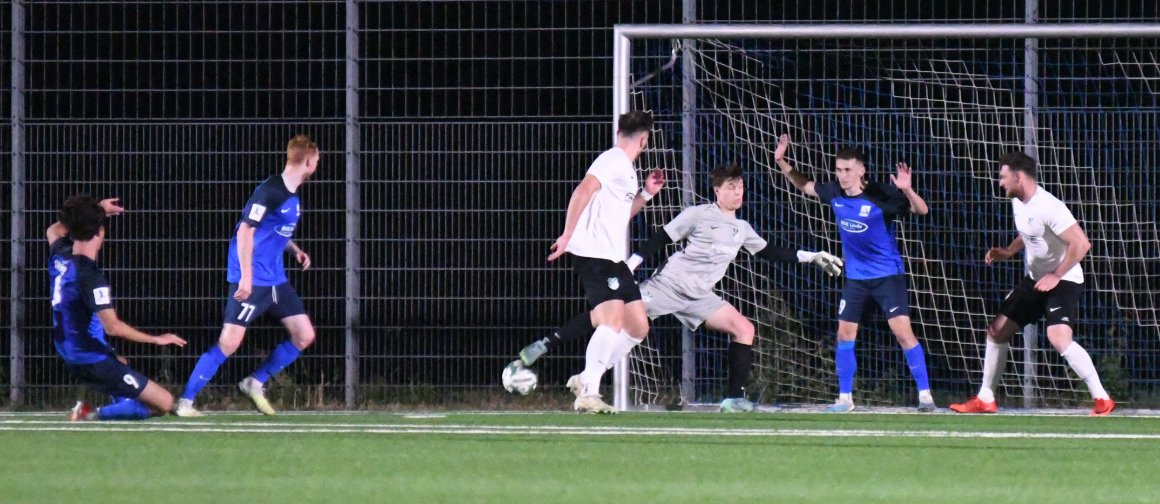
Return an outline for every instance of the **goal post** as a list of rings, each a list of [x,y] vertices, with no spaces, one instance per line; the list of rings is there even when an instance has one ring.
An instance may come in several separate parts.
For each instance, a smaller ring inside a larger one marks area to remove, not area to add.
[[[996,189],[997,156],[1007,150],[1025,150],[1041,162],[1040,184],[1068,204],[1094,244],[1084,261],[1085,291],[1075,333],[1120,392],[1146,403],[1160,378],[1160,235],[1156,226],[1160,179],[1154,173],[1160,160],[1160,24],[1027,24],[793,25],[732,24],[616,25],[613,40],[613,135],[617,116],[632,109],[653,109],[658,128],[639,162],[641,169],[665,168],[669,181],[663,195],[646,208],[634,238],[672,218],[684,205],[711,201],[706,175],[716,162],[741,161],[747,174],[746,202],[740,214],[775,245],[841,251],[827,208],[791,189],[773,164],[772,152],[780,133],[793,137],[788,159],[813,179],[831,180],[832,155],[840,145],[854,144],[869,150],[868,178],[886,181],[894,162],[905,161],[915,168],[915,185],[931,205],[931,215],[903,220],[896,229],[908,276],[913,326],[926,350],[935,393],[941,405],[978,387],[986,325],[1022,271],[1021,261],[984,269],[981,258],[987,247],[1006,245],[1015,235],[1008,202]],[[723,282],[720,293],[758,326],[750,394],[762,402],[823,403],[837,395],[832,355],[840,281],[830,281],[811,268],[763,263],[740,255]],[[723,336],[697,331],[690,352],[678,328],[659,326],[614,373],[614,405],[621,410],[677,403],[719,402],[724,377]],[[1014,338],[1000,397],[1025,399],[1024,405],[1068,406],[1087,400],[1083,387],[1033,323],[1022,339]],[[872,404],[909,405],[914,388],[900,352],[880,317],[866,316],[859,336],[857,398]],[[681,40],[688,67],[633,85],[673,40]]]

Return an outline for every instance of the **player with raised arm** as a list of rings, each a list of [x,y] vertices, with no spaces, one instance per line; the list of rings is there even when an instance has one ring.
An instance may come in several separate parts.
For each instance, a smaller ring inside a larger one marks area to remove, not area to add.
[[[133,342],[185,346],[185,340],[173,334],[151,335],[142,332],[119,319],[114,308],[110,285],[96,261],[105,237],[104,219],[124,212],[115,198],[99,201],[85,193],[68,198],[60,212],[59,220],[45,231],[50,248],[49,273],[51,284],[52,333],[54,346],[71,375],[95,389],[122,399],[97,409],[82,400],[71,411],[70,420],[142,420],[154,416],[167,414],[173,407],[173,396],[166,390],[126,364],[107,343],[106,336],[116,336]]]
[[[199,358],[174,413],[184,417],[202,416],[193,406],[194,398],[216,373],[225,360],[238,349],[249,325],[267,311],[281,321],[290,337],[276,346],[257,370],[237,385],[263,414],[274,415],[274,410],[264,395],[264,383],[294,361],[315,340],[315,330],[298,295],[288,281],[283,262],[283,252],[290,251],[304,270],[310,269],[311,259],[291,240],[301,214],[298,190],[317,170],[320,159],[319,149],[309,137],[300,134],[289,140],[285,167],[281,174],[270,177],[257,187],[243,208],[230,243],[227,280],[229,288],[222,329],[218,342]]]
[[[918,411],[928,412],[936,409],[929,386],[924,352],[911,327],[907,282],[895,235],[894,219],[910,214],[925,215],[929,210],[925,202],[912,187],[912,172],[906,163],[897,163],[897,173],[890,177],[893,185],[865,180],[866,156],[857,148],[843,148],[836,154],[835,168],[836,182],[815,183],[793,168],[784,157],[789,145],[788,135],[781,135],[774,159],[784,175],[801,193],[818,198],[833,209],[841,237],[846,268],[846,279],[838,312],[839,318],[835,359],[839,383],[839,398],[827,411],[841,413],[853,410],[853,381],[856,369],[855,342],[865,305],[870,301],[876,302],[888,319],[888,324],[901,348],[917,386],[919,399]]]
[[[649,175],[644,188],[640,188],[633,164],[648,142],[653,120],[649,112],[635,111],[622,114],[618,119],[616,145],[598,156],[572,194],[568,205],[564,231],[552,245],[548,261],[554,261],[567,252],[573,255],[574,271],[583,286],[592,309],[591,320],[596,329],[586,350],[584,371],[569,378],[567,385],[575,395],[574,409],[580,412],[611,413],[615,410],[599,398],[599,388],[604,372],[625,355],[648,334],[648,321],[639,288],[626,264],[629,220],[664,186],[663,171],[655,170]]]
[[[754,404],[745,397],[744,388],[748,381],[753,359],[752,348],[755,331],[753,324],[733,306],[714,293],[713,289],[742,248],[754,255],[770,261],[811,263],[823,268],[830,275],[840,275],[842,260],[825,252],[811,252],[770,246],[748,223],[735,217],[744,200],[744,182],[740,165],[732,164],[715,168],[709,176],[716,198],[715,203],[688,207],[652,236],[628,261],[629,268],[634,270],[644,259],[652,256],[669,244],[685,240],[685,247],[669,258],[662,268],[640,286],[648,317],[652,319],[671,314],[693,331],[703,324],[709,328],[729,334],[731,339],[728,351],[728,389],[719,409],[724,412],[745,412],[754,410]],[[520,352],[520,363],[529,366],[561,340],[563,329],[553,335],[531,343]],[[574,319],[583,323],[589,314],[584,313]],[[591,333],[591,325],[587,325],[587,332],[581,336]]]
[[[1079,315],[1078,305],[1084,278],[1080,263],[1092,246],[1084,231],[1065,204],[1037,183],[1036,162],[1023,152],[1011,152],[1000,157],[999,184],[1006,197],[1011,198],[1017,236],[1006,248],[994,247],[986,253],[984,261],[988,265],[1011,258],[1022,249],[1025,256],[1025,274],[1003,301],[999,313],[988,325],[981,386],[977,395],[964,403],[950,405],[951,410],[960,413],[995,413],[997,409],[994,393],[996,378],[1004,372],[1011,337],[1022,327],[1042,317],[1046,318],[1047,338],[1078,376],[1085,381],[1094,401],[1091,416],[1106,416],[1114,410],[1115,404],[1103,387],[1090,355],[1073,338],[1075,322]]]

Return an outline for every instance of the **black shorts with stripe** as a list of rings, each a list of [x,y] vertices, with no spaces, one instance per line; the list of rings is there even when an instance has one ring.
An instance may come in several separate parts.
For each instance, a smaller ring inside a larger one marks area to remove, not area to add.
[[[628,303],[641,300],[639,287],[632,273],[624,262],[615,262],[605,259],[574,256],[574,272],[584,287],[587,298],[592,308],[611,300],[619,300]]]
[[[1078,315],[1078,303],[1083,290],[1082,284],[1062,280],[1050,291],[1042,292],[1035,289],[1036,281],[1025,275],[1005,298],[1000,308],[1001,313],[1021,327],[1037,321],[1044,316],[1047,326],[1065,324],[1073,328]]]

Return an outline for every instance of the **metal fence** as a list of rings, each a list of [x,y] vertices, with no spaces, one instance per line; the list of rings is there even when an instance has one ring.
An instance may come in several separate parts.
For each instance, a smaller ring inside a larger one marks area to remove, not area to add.
[[[13,237],[0,254],[4,330],[0,342],[0,405],[6,401],[44,408],[63,406],[79,392],[54,355],[50,341],[43,233],[66,195],[80,191],[122,198],[129,213],[114,220],[103,256],[122,318],[148,331],[173,330],[191,341],[185,350],[168,350],[116,344],[143,372],[171,388],[180,388],[200,353],[216,341],[225,293],[224,271],[229,232],[245,199],[258,182],[281,169],[281,148],[292,134],[309,133],[323,149],[322,169],[303,191],[304,217],[295,239],[314,257],[314,269],[290,274],[319,330],[316,344],[276,381],[272,391],[289,407],[480,403],[497,386],[499,368],[525,343],[585,306],[567,268],[543,262],[547,246],[560,230],[568,194],[594,154],[605,148],[609,137],[612,28],[615,23],[734,22],[1023,22],[1026,3],[1013,0],[939,10],[919,1],[828,2],[534,1],[291,2],[182,0],[169,2],[12,1],[0,5],[0,54],[13,55],[0,76],[0,155],[0,216],[0,234]],[[1040,22],[1160,20],[1155,5],[1056,1],[1040,10]],[[229,385],[251,370],[283,335],[274,321],[257,324],[210,388],[229,401]],[[544,384],[560,383],[579,363],[577,345],[547,360],[540,370]]]

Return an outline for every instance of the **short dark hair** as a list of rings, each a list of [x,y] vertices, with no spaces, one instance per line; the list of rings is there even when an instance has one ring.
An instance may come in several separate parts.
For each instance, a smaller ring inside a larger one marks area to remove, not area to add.
[[[847,146],[838,151],[835,156],[835,160],[855,160],[864,165],[864,167],[867,163],[867,156],[860,148],[852,146]]]
[[[1009,169],[1014,172],[1020,172],[1034,179],[1037,177],[1037,169],[1035,160],[1023,152],[1017,151],[1013,151],[1002,155],[999,159],[1000,166],[1009,166]]]
[[[105,212],[96,198],[88,194],[81,193],[68,198],[59,213],[59,220],[68,231],[69,237],[75,241],[88,241],[99,233],[105,219]]]
[[[735,162],[730,164],[718,166],[710,172],[709,177],[712,187],[715,188],[721,187],[726,181],[736,179],[742,178],[743,174],[742,170],[739,164]]]
[[[634,136],[640,133],[650,131],[654,123],[653,118],[651,113],[646,111],[632,111],[621,115],[618,120],[618,134],[628,137]]]

